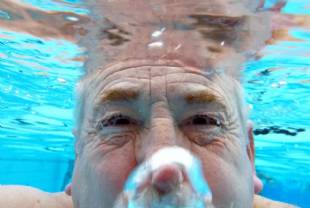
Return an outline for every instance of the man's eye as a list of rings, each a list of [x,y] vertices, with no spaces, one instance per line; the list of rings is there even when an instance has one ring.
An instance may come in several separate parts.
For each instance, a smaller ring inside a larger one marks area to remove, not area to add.
[[[98,124],[98,128],[101,129],[105,127],[120,127],[124,126],[133,125],[137,124],[137,122],[129,117],[121,114],[116,114],[118,115],[113,115],[110,117],[106,119],[101,120]]]
[[[196,115],[186,121],[186,124],[189,125],[205,125],[221,127],[222,124],[221,123],[219,120],[220,119],[213,118],[209,116],[205,115]]]

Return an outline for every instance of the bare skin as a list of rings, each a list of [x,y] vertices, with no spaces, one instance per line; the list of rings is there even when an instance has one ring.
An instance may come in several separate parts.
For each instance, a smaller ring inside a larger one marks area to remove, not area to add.
[[[21,186],[0,186],[0,207],[13,208],[19,207],[26,208],[73,208],[72,197],[67,194],[63,192],[55,193],[51,193],[43,192],[40,190],[29,187]],[[291,208],[296,207],[291,205],[271,200],[255,194],[254,199],[254,203],[253,208]]]
[[[20,207],[21,208],[72,208],[72,202],[71,197],[63,193],[48,193],[31,187],[21,186],[15,186],[11,185],[9,186],[0,186],[0,207],[12,208],[16,208]]]
[[[65,12],[48,12],[40,10],[33,8],[26,4],[26,5],[21,1],[12,1],[2,0],[0,3],[0,7],[3,11],[7,11],[10,15],[10,19],[0,18],[0,27],[13,31],[31,34],[43,38],[53,38],[66,39],[70,41],[76,41],[74,37],[77,34],[82,35],[86,32],[81,27],[80,25],[90,20],[86,16],[78,15],[73,13]],[[74,16],[79,20],[76,22],[64,21],[63,16],[67,16]],[[41,18],[37,19],[33,18],[34,15]]]

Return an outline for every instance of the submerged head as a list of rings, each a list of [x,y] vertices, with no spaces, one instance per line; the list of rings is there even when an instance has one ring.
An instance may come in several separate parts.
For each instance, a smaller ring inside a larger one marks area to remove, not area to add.
[[[212,61],[203,62],[203,67],[196,63],[198,59],[191,61],[190,54],[195,57],[195,53],[188,53],[195,50],[188,43],[189,51],[184,50],[185,56],[180,52],[170,53],[171,37],[186,38],[183,33],[171,31],[163,38],[166,42],[168,55],[162,57],[158,51],[145,54],[139,51],[133,53],[132,48],[138,44],[137,39],[131,41],[131,47],[121,47],[121,55],[110,63],[95,69],[89,70],[79,83],[79,91],[80,101],[77,107],[78,114],[76,131],[76,160],[72,184],[72,194],[75,208],[112,208],[123,194],[125,182],[134,169],[148,160],[159,150],[163,148],[176,146],[187,150],[201,161],[202,172],[211,189],[213,198],[212,202],[216,208],[237,207],[252,207],[254,190],[258,190],[258,183],[255,179],[253,142],[249,142],[246,121],[247,117],[244,108],[242,91],[238,77],[226,71],[217,71],[214,66],[219,66],[226,56],[230,58],[237,53],[232,44],[217,52],[217,56],[213,56]],[[168,165],[155,171],[143,183],[147,188],[143,189],[140,199],[153,208],[152,200],[178,199],[181,205],[186,205],[186,201],[192,193],[190,181],[182,179],[189,178],[180,166]],[[218,7],[222,5],[227,10],[229,1],[216,1]],[[198,44],[193,31],[188,39]],[[214,45],[214,40],[206,39],[205,43]],[[247,5],[249,1],[239,1],[243,5]],[[141,31],[141,42],[144,41],[143,31]],[[95,66],[99,63],[87,66]],[[236,67],[235,71],[241,70]]]
[[[75,207],[86,207],[90,205],[94,208],[112,207],[121,193],[126,179],[137,166],[150,158],[155,152],[164,147],[175,146],[181,147],[189,151],[201,160],[204,177],[208,182],[213,194],[213,202],[216,207],[251,207],[254,192],[253,177],[253,151],[247,138],[245,117],[243,107],[241,92],[238,81],[224,74],[215,74],[208,76],[201,70],[168,61],[152,62],[138,60],[129,62],[120,63],[83,79],[83,87],[81,107],[81,119],[76,134],[77,138],[76,149],[76,161],[73,180],[73,198]],[[178,181],[171,185],[180,186]],[[186,195],[185,185],[182,194]],[[177,170],[175,174],[181,171]]]

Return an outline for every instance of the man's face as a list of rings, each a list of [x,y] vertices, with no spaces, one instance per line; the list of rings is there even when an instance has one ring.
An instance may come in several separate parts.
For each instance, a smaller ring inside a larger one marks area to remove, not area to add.
[[[201,70],[163,61],[157,62],[138,61],[117,64],[94,75],[88,87],[83,108],[83,118],[77,144],[77,156],[72,188],[74,204],[76,208],[111,208],[122,191],[124,183],[132,170],[161,148],[169,146],[177,146],[187,149],[201,160],[204,175],[210,186],[213,196],[213,202],[216,208],[241,207],[247,208],[252,206],[253,189],[251,162],[247,153],[246,142],[239,101],[236,84],[232,79],[222,75],[215,74],[209,77]]]

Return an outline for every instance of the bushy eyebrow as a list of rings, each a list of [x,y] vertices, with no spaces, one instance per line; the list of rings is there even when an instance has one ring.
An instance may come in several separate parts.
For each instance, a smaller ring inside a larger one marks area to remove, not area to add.
[[[111,101],[128,101],[136,99],[139,95],[139,91],[138,91],[135,89],[130,89],[119,88],[115,89],[112,89],[104,91],[101,95],[100,98],[99,102],[102,103],[103,103]]]
[[[223,106],[225,106],[225,104],[221,98],[209,90],[200,90],[196,91],[188,92],[184,97],[187,103],[191,104],[200,103],[213,103],[211,102],[217,103]]]
[[[128,101],[132,101],[136,99],[137,99],[140,94],[139,90],[135,89],[117,88],[115,89],[105,90],[100,96],[100,97],[97,103],[100,104],[108,102]],[[188,104],[205,103],[217,103],[223,106],[225,106],[225,104],[221,98],[220,97],[209,90],[196,90],[194,91],[188,92],[183,96],[185,100]]]

